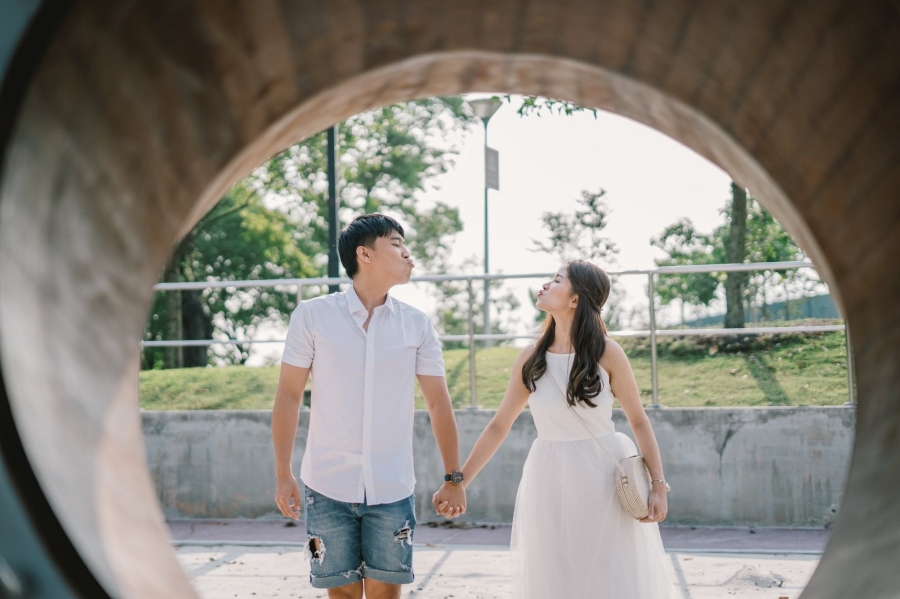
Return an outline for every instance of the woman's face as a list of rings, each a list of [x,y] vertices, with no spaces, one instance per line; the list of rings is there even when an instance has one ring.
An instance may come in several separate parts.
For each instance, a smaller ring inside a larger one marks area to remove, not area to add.
[[[553,278],[553,279],[545,283],[538,292],[536,302],[536,307],[541,310],[552,313],[556,313],[563,312],[577,305],[577,298],[572,295],[572,287],[567,275],[567,268],[562,266]]]

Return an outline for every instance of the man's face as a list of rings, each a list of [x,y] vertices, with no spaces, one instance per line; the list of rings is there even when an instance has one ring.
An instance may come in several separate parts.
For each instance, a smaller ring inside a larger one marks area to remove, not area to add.
[[[397,231],[393,231],[388,237],[380,237],[375,240],[374,248],[369,251],[372,271],[379,280],[392,285],[403,284],[408,282],[414,267],[414,263],[404,243],[404,239]]]

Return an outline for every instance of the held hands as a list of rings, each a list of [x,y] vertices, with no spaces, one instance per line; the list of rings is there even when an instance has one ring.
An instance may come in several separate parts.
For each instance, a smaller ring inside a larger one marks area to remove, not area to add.
[[[665,519],[668,511],[666,489],[654,481],[649,497],[648,504],[649,513],[647,517],[640,520],[641,523],[661,522]]]
[[[445,482],[437,492],[433,496],[433,504],[437,515],[442,515],[449,519],[455,518],[465,513],[466,509],[466,492],[463,485],[454,485],[449,482]]]
[[[276,490],[275,499],[278,506],[283,515],[294,520],[298,520],[300,511],[300,488],[294,476],[283,479],[278,479],[276,486]]]

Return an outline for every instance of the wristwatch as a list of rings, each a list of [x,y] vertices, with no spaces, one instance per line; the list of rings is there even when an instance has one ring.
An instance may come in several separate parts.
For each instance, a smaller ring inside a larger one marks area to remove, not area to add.
[[[454,471],[450,473],[444,475],[444,481],[449,482],[454,485],[459,485],[463,482],[464,478],[463,473],[459,471]]]

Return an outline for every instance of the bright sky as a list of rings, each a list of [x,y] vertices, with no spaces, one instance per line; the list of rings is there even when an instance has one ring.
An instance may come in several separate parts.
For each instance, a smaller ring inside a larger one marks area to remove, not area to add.
[[[612,113],[580,113],[569,116],[520,117],[512,106],[505,103],[489,122],[489,144],[500,152],[500,191],[490,191],[490,270],[511,273],[554,271],[560,266],[554,256],[532,252],[532,239],[547,239],[539,217],[546,211],[573,211],[582,190],[607,189],[606,201],[612,212],[605,234],[619,247],[618,265],[600,265],[612,269],[650,268],[663,253],[649,244],[651,238],[682,217],[689,217],[700,231],[708,232],[723,222],[719,211],[730,196],[730,177],[716,166],[679,143],[653,129]],[[455,169],[437,180],[440,189],[427,191],[423,201],[440,201],[459,207],[465,227],[452,247],[454,264],[472,255],[483,261],[483,130],[481,126],[457,142],[460,150]],[[646,306],[644,277],[621,277],[620,282],[627,292],[626,304]],[[523,305],[528,305],[527,287],[537,288],[538,280],[517,284]],[[410,289],[396,289],[396,295],[419,305],[419,294]]]
[[[649,245],[651,238],[682,217],[690,218],[701,232],[709,232],[723,221],[719,211],[730,196],[730,177],[718,167],[672,139],[644,125],[610,113],[581,113],[569,116],[520,117],[513,106],[505,103],[489,122],[489,144],[500,152],[500,191],[490,191],[490,270],[508,273],[553,272],[560,266],[553,256],[528,251],[534,238],[546,239],[540,218],[544,211],[573,211],[582,190],[607,189],[606,201],[612,212],[605,233],[620,248],[616,265],[599,265],[611,269],[650,268],[662,253]],[[474,256],[483,263],[483,126],[459,137],[455,168],[435,181],[439,189],[430,189],[421,197],[424,202],[441,201],[460,208],[464,228],[450,248],[454,265]],[[625,305],[646,307],[645,277],[633,276],[618,279],[626,292]],[[532,322],[533,309],[526,291],[539,287],[540,280],[508,283],[522,301],[520,332]],[[391,291],[397,297],[429,312],[434,303],[421,286],[407,285]],[[263,353],[281,352],[273,346],[256,346]],[[674,312],[667,316],[674,321]]]

